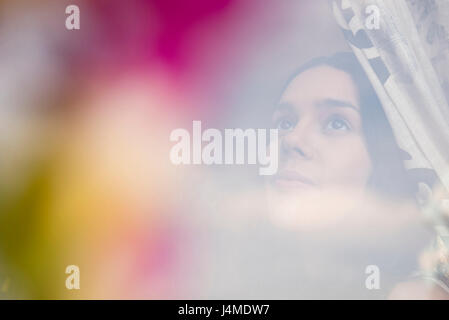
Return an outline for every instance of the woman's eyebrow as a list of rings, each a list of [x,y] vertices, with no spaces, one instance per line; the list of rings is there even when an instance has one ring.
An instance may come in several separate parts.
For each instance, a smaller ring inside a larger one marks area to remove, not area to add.
[[[322,100],[317,104],[318,106],[329,107],[343,107],[350,108],[358,112],[360,112],[359,108],[350,103],[350,102],[342,100],[329,98],[329,99]]]
[[[276,105],[275,111],[284,112],[290,112],[294,110],[294,106],[290,103],[286,102],[282,102]]]

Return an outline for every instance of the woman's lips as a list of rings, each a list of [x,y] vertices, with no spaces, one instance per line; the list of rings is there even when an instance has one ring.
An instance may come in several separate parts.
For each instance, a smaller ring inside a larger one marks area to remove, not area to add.
[[[295,171],[282,171],[273,177],[272,183],[276,186],[282,188],[296,188],[313,187],[317,187],[317,184],[311,179]]]

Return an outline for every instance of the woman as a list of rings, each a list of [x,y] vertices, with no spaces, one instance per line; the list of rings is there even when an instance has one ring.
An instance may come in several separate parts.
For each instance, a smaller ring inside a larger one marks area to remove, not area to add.
[[[329,58],[317,58],[307,63],[299,69],[289,81],[281,97],[273,116],[273,125],[280,131],[280,169],[269,185],[271,190],[283,193],[295,190],[299,187],[322,192],[338,190],[342,188],[349,189],[360,195],[360,191],[370,191],[397,199],[412,199],[416,188],[408,179],[402,164],[401,151],[395,142],[394,136],[378,99],[374,91],[354,55],[350,53],[338,53]]]
[[[338,53],[330,57],[316,58],[302,66],[290,79],[281,96],[273,117],[273,127],[279,129],[279,169],[277,174],[269,179],[266,187],[271,216],[277,224],[309,235],[308,240],[320,238],[322,246],[332,251],[333,245],[349,248],[346,253],[355,248],[364,251],[365,257],[357,260],[361,255],[350,253],[340,260],[350,263],[356,278],[360,281],[360,269],[372,263],[383,272],[387,291],[393,289],[395,281],[403,281],[414,266],[419,252],[430,237],[422,228],[420,216],[414,201],[416,186],[408,177],[402,163],[406,155],[397,145],[393,133],[377,96],[353,53]],[[393,290],[392,298],[410,298],[423,296],[405,294],[409,287],[420,288],[416,281],[411,285],[401,285]],[[442,297],[442,291],[434,288],[426,297]],[[339,271],[333,283],[337,286],[350,282],[338,281]],[[379,297],[385,297],[389,292],[385,292]]]

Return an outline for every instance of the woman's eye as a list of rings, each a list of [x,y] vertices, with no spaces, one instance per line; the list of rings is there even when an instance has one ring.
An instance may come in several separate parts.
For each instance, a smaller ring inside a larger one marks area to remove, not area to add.
[[[337,118],[333,118],[335,119],[331,119],[327,124],[325,129],[327,130],[336,131],[348,131],[351,129],[349,124],[345,120]]]
[[[277,123],[277,129],[284,130],[291,130],[294,126],[293,122],[287,119],[280,119]]]

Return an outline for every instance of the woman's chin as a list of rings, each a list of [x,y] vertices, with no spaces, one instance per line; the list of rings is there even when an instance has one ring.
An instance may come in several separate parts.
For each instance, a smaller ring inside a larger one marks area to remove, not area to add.
[[[363,197],[359,191],[349,188],[317,188],[306,185],[266,183],[266,193],[270,219],[277,225],[290,229],[297,229],[308,230],[326,228],[334,226],[345,219],[352,211],[359,206]]]
[[[296,193],[300,192],[305,191],[305,192],[316,191],[318,187],[309,183],[307,183],[296,180],[277,179],[270,182],[273,188],[274,188],[280,192],[289,193]]]

